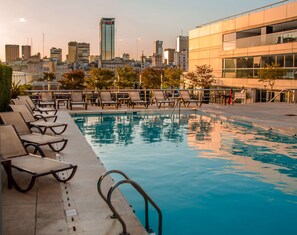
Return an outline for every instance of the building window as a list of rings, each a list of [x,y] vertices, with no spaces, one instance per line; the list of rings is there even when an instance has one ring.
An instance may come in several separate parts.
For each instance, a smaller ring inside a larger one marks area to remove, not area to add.
[[[230,33],[232,34],[227,34],[223,35],[223,50],[231,50],[236,49],[236,33]]]

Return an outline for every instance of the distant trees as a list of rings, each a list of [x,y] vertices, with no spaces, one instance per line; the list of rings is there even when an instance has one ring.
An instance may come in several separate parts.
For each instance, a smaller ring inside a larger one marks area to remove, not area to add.
[[[160,69],[152,68],[145,68],[141,73],[141,84],[143,88],[148,89],[160,89],[161,83],[161,78],[162,72]]]
[[[44,72],[43,75],[43,80],[46,81],[52,81],[56,79],[56,77],[55,73],[49,72]]]
[[[180,86],[181,80],[181,76],[183,72],[181,69],[177,68],[167,68],[163,71],[164,75],[162,80],[162,84],[163,88],[178,87]]]
[[[137,85],[139,78],[137,72],[132,68],[130,66],[126,65],[126,66],[122,68],[118,67],[116,70],[116,71],[118,78],[116,82],[116,86],[120,88],[120,89],[125,88],[130,88],[135,86],[136,83]]]
[[[90,77],[85,79],[85,83],[87,87],[87,88],[92,89],[96,89],[94,90],[101,89],[108,89],[112,87],[114,83],[115,77],[115,73],[112,71],[108,69],[102,68],[92,68],[90,72]]]
[[[76,70],[66,73],[63,74],[63,77],[61,81],[58,82],[61,84],[61,89],[72,90],[80,90],[84,88],[84,82],[85,74],[83,70]]]

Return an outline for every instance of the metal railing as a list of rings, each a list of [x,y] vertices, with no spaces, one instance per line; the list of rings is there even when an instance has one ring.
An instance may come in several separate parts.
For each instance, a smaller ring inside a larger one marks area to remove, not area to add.
[[[230,88],[212,88],[210,89],[111,89],[107,90],[110,91],[114,100],[126,98],[126,100],[129,96],[129,92],[134,91],[138,91],[142,100],[147,101],[152,105],[152,90],[162,90],[165,95],[168,99],[175,99],[179,97],[179,90],[188,90],[192,98],[198,99],[201,104],[226,104],[230,103],[228,99],[231,95],[234,101],[237,93],[242,93],[241,100],[236,98],[235,102],[246,103],[272,102],[276,102],[297,103],[297,88],[293,89],[272,90],[265,88],[264,89],[258,88],[254,88],[232,89],[232,95]],[[30,93],[32,97],[37,99],[40,98],[42,92],[52,92],[54,99],[69,98],[72,91],[78,91],[76,90],[29,90],[28,93]],[[93,90],[81,90],[89,104],[99,105],[99,91]],[[266,95],[270,93],[273,93],[273,95]]]
[[[119,235],[129,235],[126,224],[123,219],[117,211],[113,205],[111,200],[112,194],[117,187],[124,184],[129,184],[141,194],[144,200],[145,204],[145,228],[147,232],[151,233],[154,231],[150,228],[149,223],[148,201],[155,208],[158,214],[158,235],[162,235],[162,213],[160,209],[157,205],[148,195],[141,187],[141,186],[134,181],[129,178],[126,174],[121,171],[117,170],[111,170],[106,172],[102,175],[100,177],[97,184],[97,189],[99,193],[102,198],[107,204],[113,213],[114,214],[110,217],[116,219],[121,223],[123,232]],[[108,175],[113,174],[111,173],[115,173],[120,175],[124,177],[125,179],[117,182],[112,185],[108,192],[107,197],[103,194],[101,187],[104,178]]]

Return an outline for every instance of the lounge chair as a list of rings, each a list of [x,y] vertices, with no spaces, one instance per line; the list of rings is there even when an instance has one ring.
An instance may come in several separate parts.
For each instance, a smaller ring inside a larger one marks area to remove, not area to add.
[[[39,105],[43,107],[45,107],[49,105],[51,107],[52,105],[55,109],[56,107],[56,103],[53,97],[53,93],[51,92],[41,92],[41,98],[39,102]]]
[[[53,122],[49,121],[39,120],[34,117],[30,111],[27,106],[23,105],[10,105],[11,109],[15,112],[20,112],[25,121],[29,126],[30,128],[34,127],[38,129],[41,133],[41,134],[45,134],[47,130],[51,130],[54,134],[58,135],[63,133],[66,129],[67,128],[67,124],[63,123]]]
[[[17,190],[21,192],[26,192],[33,188],[35,182],[38,177],[52,174],[59,182],[66,182],[72,178],[76,172],[77,166],[64,162],[48,158],[46,158],[42,151],[37,147],[40,152],[41,156],[34,154],[28,153],[26,147],[32,146],[36,148],[36,147],[30,144],[24,147],[20,138],[15,129],[12,125],[2,125],[0,128],[0,155],[2,159],[11,159],[11,166],[5,166],[5,169],[8,175],[12,182],[12,184]],[[30,173],[32,176],[30,183],[24,188],[19,185],[16,181],[12,175],[10,167],[14,168],[22,172]],[[71,170],[68,177],[63,179],[57,174],[60,172],[66,171]]]
[[[0,117],[3,123],[7,125],[12,124],[16,129],[21,139],[24,143],[28,143],[33,144],[40,146],[49,146],[54,152],[58,152],[62,151],[65,147],[68,141],[68,140],[63,138],[59,136],[50,136],[50,135],[34,133],[30,130],[25,121],[19,112],[0,112]],[[55,144],[56,146],[58,148],[55,148]]]
[[[99,103],[102,109],[104,109],[104,106],[107,105],[115,105],[116,109],[119,107],[119,102],[117,100],[113,100],[111,96],[111,93],[108,91],[101,91],[99,94],[100,98]]]
[[[146,109],[147,107],[148,109],[149,101],[147,101],[141,100],[140,95],[138,91],[132,91],[134,92],[129,92],[129,99],[128,103],[130,107],[134,108],[134,106],[138,104],[140,105],[144,105]]]
[[[52,114],[43,113],[39,112],[37,113],[32,111],[32,110],[25,100],[26,99],[11,99],[12,103],[15,105],[25,105],[31,114],[36,120],[40,120],[41,119],[45,121],[50,121],[48,120],[55,122],[57,120],[57,116],[54,113]]]
[[[202,103],[199,99],[195,99],[191,98],[191,97],[188,90],[180,90],[179,93],[180,97],[180,101],[186,106],[184,107],[190,107],[188,106],[192,103],[195,103],[199,108],[202,104]]]
[[[87,111],[87,109],[88,103],[87,103],[83,97],[83,96],[82,92],[71,92],[71,96],[69,100],[69,104],[70,110],[72,110],[72,106],[75,105],[80,105],[84,106]]]
[[[166,99],[164,95],[163,91],[159,90],[152,90],[152,93],[153,97],[151,103],[156,103],[157,107],[160,108],[162,104],[167,104],[171,107],[174,107],[175,103],[175,101],[174,100]]]
[[[26,104],[32,111],[33,112],[38,112],[42,114],[43,113],[49,114],[56,115],[56,114],[58,110],[56,108],[50,107],[40,107],[34,103],[30,97],[28,96],[18,96],[18,99],[24,102],[21,104]]]

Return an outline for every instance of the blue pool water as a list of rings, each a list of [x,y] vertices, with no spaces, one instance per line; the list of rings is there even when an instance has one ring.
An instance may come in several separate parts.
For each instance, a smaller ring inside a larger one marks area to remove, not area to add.
[[[124,115],[107,115],[77,116],[73,117],[76,123],[108,170],[114,169],[122,170],[145,189],[162,210],[163,216],[163,235],[190,235],[207,234],[216,235],[220,234],[233,235],[277,235],[281,234],[290,235],[297,235],[297,138],[283,136],[247,125],[239,125],[196,114],[178,116],[162,115],[146,115],[142,116],[130,114]],[[135,210],[138,217],[143,221],[144,208],[142,198],[133,190],[129,187],[123,186],[121,190]],[[157,232],[157,214],[152,210],[150,219],[153,229]]]

